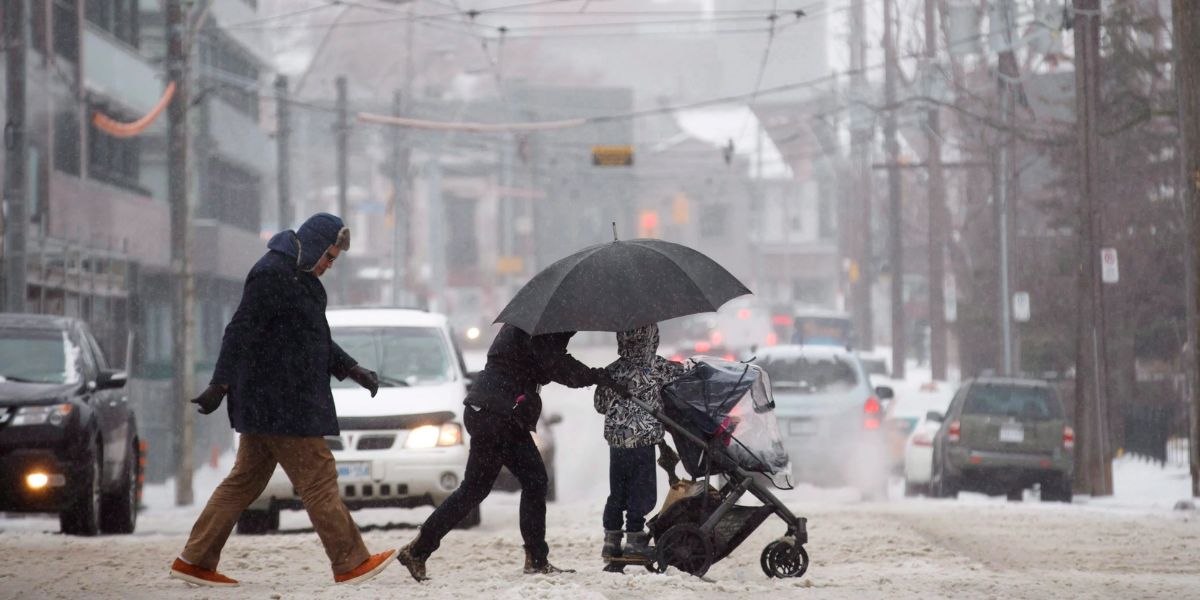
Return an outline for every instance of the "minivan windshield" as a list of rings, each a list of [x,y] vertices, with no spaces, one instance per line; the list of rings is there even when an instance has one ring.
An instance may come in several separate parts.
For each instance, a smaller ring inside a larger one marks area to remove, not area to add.
[[[81,349],[71,342],[66,332],[55,329],[0,329],[0,381],[11,381],[20,383],[71,384],[79,382],[81,377]]]
[[[963,410],[964,415],[980,415],[1005,416],[1023,419],[1034,419],[1045,420],[1062,418],[1062,408],[1056,397],[1048,389],[1039,387],[994,385],[981,384],[971,387],[965,402]]]
[[[755,362],[769,374],[773,390],[805,394],[830,393],[843,393],[854,389],[859,383],[858,371],[848,358],[834,355],[817,357],[801,356],[766,356]]]
[[[440,329],[432,327],[337,327],[331,329],[333,340],[346,352],[364,367],[373,370],[380,376],[380,387],[400,387],[441,384],[451,380],[453,376],[453,366],[450,349]],[[333,377],[331,386],[344,388],[358,385],[348,378],[342,382]]]

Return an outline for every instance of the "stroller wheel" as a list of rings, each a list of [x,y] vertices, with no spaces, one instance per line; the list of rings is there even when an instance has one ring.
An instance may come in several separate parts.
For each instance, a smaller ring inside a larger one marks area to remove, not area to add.
[[[790,542],[776,540],[770,543],[764,548],[760,558],[760,565],[763,571],[768,577],[781,578],[802,577],[805,573],[809,565],[809,557],[803,546]]]
[[[658,539],[655,566],[656,572],[663,573],[670,566],[698,577],[702,577],[713,563],[712,543],[699,527],[686,523],[673,526]]]

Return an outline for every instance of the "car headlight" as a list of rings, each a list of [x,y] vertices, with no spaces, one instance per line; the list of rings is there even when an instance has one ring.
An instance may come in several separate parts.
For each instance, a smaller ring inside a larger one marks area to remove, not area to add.
[[[12,426],[37,425],[49,423],[53,425],[61,425],[74,409],[73,405],[64,402],[64,404],[33,406],[24,406],[19,408],[12,422]]]
[[[462,436],[461,427],[456,423],[445,423],[441,425],[424,425],[411,430],[405,441],[404,448],[409,449],[425,449],[457,445],[462,443]]]

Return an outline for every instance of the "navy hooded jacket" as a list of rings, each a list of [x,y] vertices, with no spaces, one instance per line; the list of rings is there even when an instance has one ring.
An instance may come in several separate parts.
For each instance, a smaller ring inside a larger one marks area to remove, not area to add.
[[[228,410],[232,427],[240,433],[278,434],[310,437],[339,434],[339,429],[330,386],[330,375],[344,380],[356,362],[333,342],[325,314],[327,300],[325,290],[311,270],[331,244],[348,249],[349,237],[341,218],[321,212],[307,220],[297,231],[287,230],[275,235],[268,243],[268,252],[256,263],[247,276],[241,301],[230,323],[226,327],[211,383],[228,385]]]

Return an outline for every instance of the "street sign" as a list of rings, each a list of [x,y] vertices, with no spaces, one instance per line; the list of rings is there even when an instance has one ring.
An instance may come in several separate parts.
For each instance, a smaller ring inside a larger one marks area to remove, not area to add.
[[[1113,284],[1119,282],[1119,267],[1118,254],[1116,248],[1101,248],[1102,277],[1102,283]]]
[[[1013,317],[1016,322],[1029,322],[1031,312],[1030,305],[1030,298],[1028,292],[1016,292],[1013,296]]]
[[[592,147],[593,166],[633,166],[633,149],[631,145],[596,145]]]

